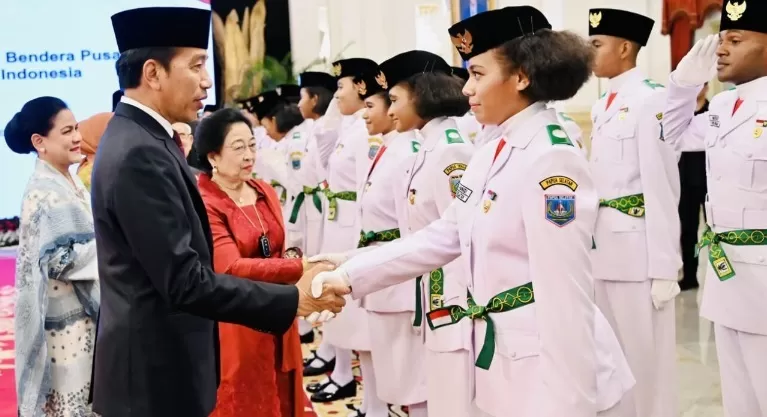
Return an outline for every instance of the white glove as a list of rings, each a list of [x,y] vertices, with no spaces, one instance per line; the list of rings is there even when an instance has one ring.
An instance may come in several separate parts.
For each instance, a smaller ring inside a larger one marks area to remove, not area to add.
[[[337,267],[339,266],[348,260],[348,256],[343,253],[330,253],[326,254],[321,254],[310,257],[308,260],[310,263],[323,262],[321,261],[329,262],[333,264]]]
[[[323,323],[329,321],[336,316],[335,314],[328,310],[323,310],[321,313],[315,312],[312,313],[304,319],[310,323]]]
[[[718,59],[716,52],[719,42],[719,34],[712,34],[697,42],[689,52],[685,55],[671,75],[671,79],[677,84],[683,87],[701,86],[712,79],[716,74],[716,64]]]
[[[672,301],[680,292],[680,287],[676,281],[668,280],[652,279],[651,295],[653,304],[656,310],[660,310],[664,308],[666,304]]]
[[[311,285],[312,297],[319,298],[322,294],[324,284],[330,284],[349,287],[350,286],[348,274],[343,268],[340,267],[332,271],[322,271],[313,278]]]

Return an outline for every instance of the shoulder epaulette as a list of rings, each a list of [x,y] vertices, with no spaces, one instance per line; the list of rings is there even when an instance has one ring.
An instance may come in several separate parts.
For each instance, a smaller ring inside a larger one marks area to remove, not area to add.
[[[569,137],[565,131],[560,125],[556,124],[551,124],[547,126],[547,132],[552,145],[561,145],[574,146],[572,142]]]
[[[649,79],[645,79],[644,82],[646,85],[653,89],[664,88],[665,88],[665,86],[661,84]]]
[[[411,145],[413,153],[418,153],[419,150],[421,145],[419,142],[415,141],[411,141]]]
[[[464,140],[461,135],[457,129],[446,129],[445,132],[446,137],[447,141],[448,144],[463,143],[464,143]]]

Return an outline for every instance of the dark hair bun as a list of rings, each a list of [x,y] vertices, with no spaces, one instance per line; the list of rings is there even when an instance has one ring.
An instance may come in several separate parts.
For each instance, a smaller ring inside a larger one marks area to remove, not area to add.
[[[42,96],[29,101],[22,107],[21,111],[16,113],[13,118],[9,121],[4,130],[4,136],[8,147],[14,152],[20,154],[27,154],[35,151],[31,139],[34,134],[38,134],[42,136],[47,136],[53,127],[53,122],[58,113],[68,108],[66,103],[56,97]]]
[[[34,151],[31,140],[31,133],[28,133],[29,130],[25,128],[22,113],[18,111],[9,122],[4,129],[4,135],[7,146],[14,152],[20,154],[27,154]]]

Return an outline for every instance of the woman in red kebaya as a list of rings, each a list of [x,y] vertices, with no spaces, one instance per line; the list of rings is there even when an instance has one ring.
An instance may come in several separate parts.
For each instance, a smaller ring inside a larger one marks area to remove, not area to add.
[[[213,238],[213,262],[215,271],[247,279],[292,285],[300,279],[306,266],[298,250],[284,248],[285,231],[279,198],[273,188],[264,182],[252,179],[251,174],[255,155],[256,143],[249,121],[236,110],[224,109],[211,114],[202,121],[196,132],[195,147],[199,153],[199,166],[203,171],[199,178],[200,192],[206,206]],[[260,333],[239,325],[219,323],[221,349],[221,382],[218,390],[217,405],[210,417],[233,417],[248,416],[271,417],[303,417],[302,356],[296,324],[282,336]]]

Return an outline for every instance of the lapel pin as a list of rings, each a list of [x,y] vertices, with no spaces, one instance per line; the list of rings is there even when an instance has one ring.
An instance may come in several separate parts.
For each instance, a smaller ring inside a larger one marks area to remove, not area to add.
[[[414,189],[410,189],[408,199],[411,205],[415,205],[416,190]]]

